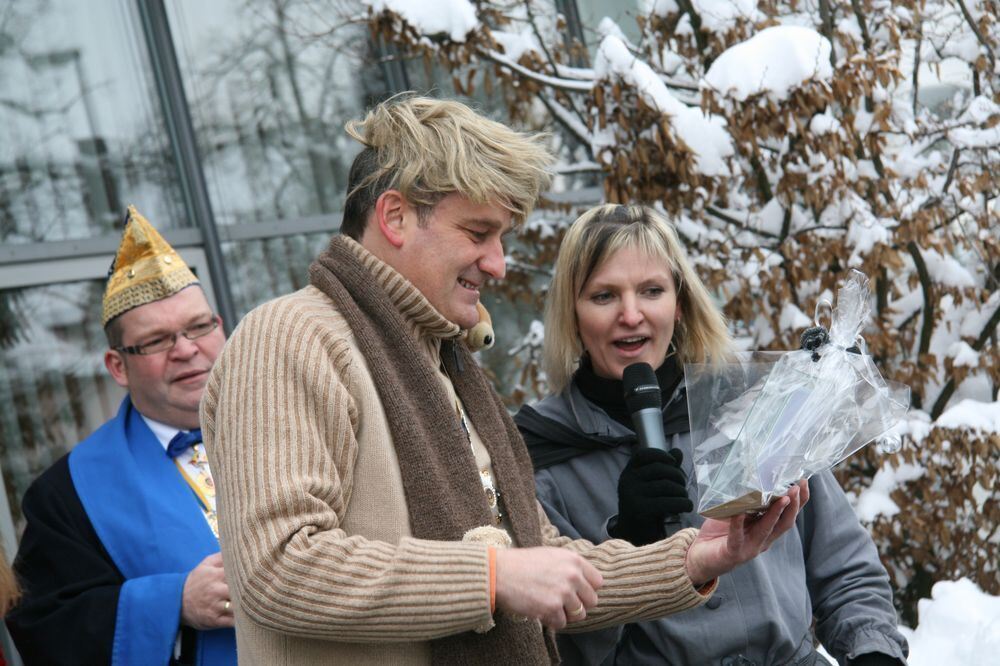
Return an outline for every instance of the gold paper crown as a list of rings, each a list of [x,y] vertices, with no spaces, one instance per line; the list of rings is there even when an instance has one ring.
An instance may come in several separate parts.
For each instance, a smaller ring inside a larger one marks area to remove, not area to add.
[[[192,284],[197,284],[198,280],[178,254],[134,207],[129,205],[122,240],[110,269],[103,299],[102,326],[106,326],[109,321],[130,309],[166,298]]]

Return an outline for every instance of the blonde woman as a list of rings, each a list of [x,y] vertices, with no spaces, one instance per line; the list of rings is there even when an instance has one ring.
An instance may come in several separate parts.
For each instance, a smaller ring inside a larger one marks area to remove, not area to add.
[[[725,320],[690,264],[669,222],[655,210],[640,206],[603,205],[586,212],[569,229],[561,247],[546,305],[544,363],[553,396],[520,411],[516,418],[535,464],[537,495],[551,522],[565,535],[600,543],[616,537],[638,545],[654,542],[684,528],[710,526],[692,510],[698,492],[693,476],[683,363],[723,359],[731,347]],[[706,605],[672,617],[589,634],[560,635],[558,648],[567,664],[821,664],[811,626],[815,618],[816,636],[842,664],[902,664],[907,644],[898,632],[887,575],[871,540],[854,515],[832,474],[824,473],[809,480],[810,498],[792,529],[756,559],[720,577],[720,592]],[[672,452],[639,448],[624,401],[621,381],[624,368],[635,362],[648,362],[656,371],[662,394],[664,429]]]

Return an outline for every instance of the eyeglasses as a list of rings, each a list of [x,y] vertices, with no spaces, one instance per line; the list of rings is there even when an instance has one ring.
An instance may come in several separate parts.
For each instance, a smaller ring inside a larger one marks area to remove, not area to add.
[[[214,314],[210,320],[192,325],[181,331],[163,335],[140,345],[114,347],[113,349],[118,352],[138,355],[148,355],[168,351],[175,346],[179,334],[192,341],[210,334],[221,324],[221,318]]]

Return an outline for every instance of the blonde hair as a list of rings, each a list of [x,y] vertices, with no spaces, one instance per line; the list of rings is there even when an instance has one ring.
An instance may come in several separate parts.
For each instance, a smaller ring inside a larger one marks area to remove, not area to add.
[[[365,146],[352,165],[349,176],[348,190],[341,232],[358,240],[363,235],[368,216],[379,196],[388,189],[396,189],[416,207],[422,222],[443,196],[456,191],[477,204],[496,203],[511,212],[515,226],[523,222],[550,181],[549,167],[554,159],[543,143],[543,135],[526,135],[485,117],[460,102],[412,96],[397,96],[373,108],[363,120],[348,122],[346,132]]]
[[[567,386],[583,352],[576,314],[576,302],[594,271],[622,248],[634,248],[652,257],[660,258],[668,265],[675,283],[680,317],[675,326],[672,340],[681,362],[715,362],[723,360],[730,350],[731,340],[725,319],[691,265],[673,227],[661,213],[645,206],[605,204],[588,210],[570,226],[561,244],[555,267],[555,275],[546,297],[543,365],[551,391],[559,393]]]

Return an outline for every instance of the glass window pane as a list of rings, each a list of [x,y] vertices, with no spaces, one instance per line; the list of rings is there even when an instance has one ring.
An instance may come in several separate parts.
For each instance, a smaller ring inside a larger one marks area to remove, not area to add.
[[[102,363],[106,342],[100,320],[104,280],[97,279],[30,288],[0,291],[0,458],[7,495],[15,525],[21,526],[20,506],[22,495],[36,476],[115,413],[125,392],[111,378]]]
[[[223,250],[237,315],[241,318],[254,307],[275,297],[293,292],[307,285],[309,265],[329,243],[332,233],[321,233],[299,234],[275,238],[223,243]]]
[[[600,40],[600,36],[597,31],[600,22],[606,17],[611,18],[618,25],[629,40],[636,44],[640,36],[636,16],[642,11],[637,0],[576,0],[580,21],[585,39],[591,53],[595,52]]]
[[[460,101],[472,107],[485,115],[501,122],[508,122],[507,107],[502,90],[492,77],[492,72],[477,72],[470,78],[468,69],[448,70],[436,61],[427,62],[422,58],[411,58],[403,61],[410,89],[422,95]],[[467,94],[463,95],[457,92],[453,79],[458,78]]]
[[[47,2],[8,3],[0,13],[0,79],[3,83],[0,99],[0,242],[17,243],[78,239],[114,233],[120,225],[126,203],[135,203],[160,229],[186,225],[173,163],[133,5],[122,0],[102,0],[82,3],[75,0],[51,0]]]
[[[342,207],[348,169],[359,145],[343,131],[345,122],[362,114],[369,99],[384,95],[381,73],[371,58],[367,26],[349,19],[365,14],[360,1],[320,3],[309,0],[220,0],[208,3],[167,2],[167,8],[216,219],[221,224],[245,223],[336,212]]]

